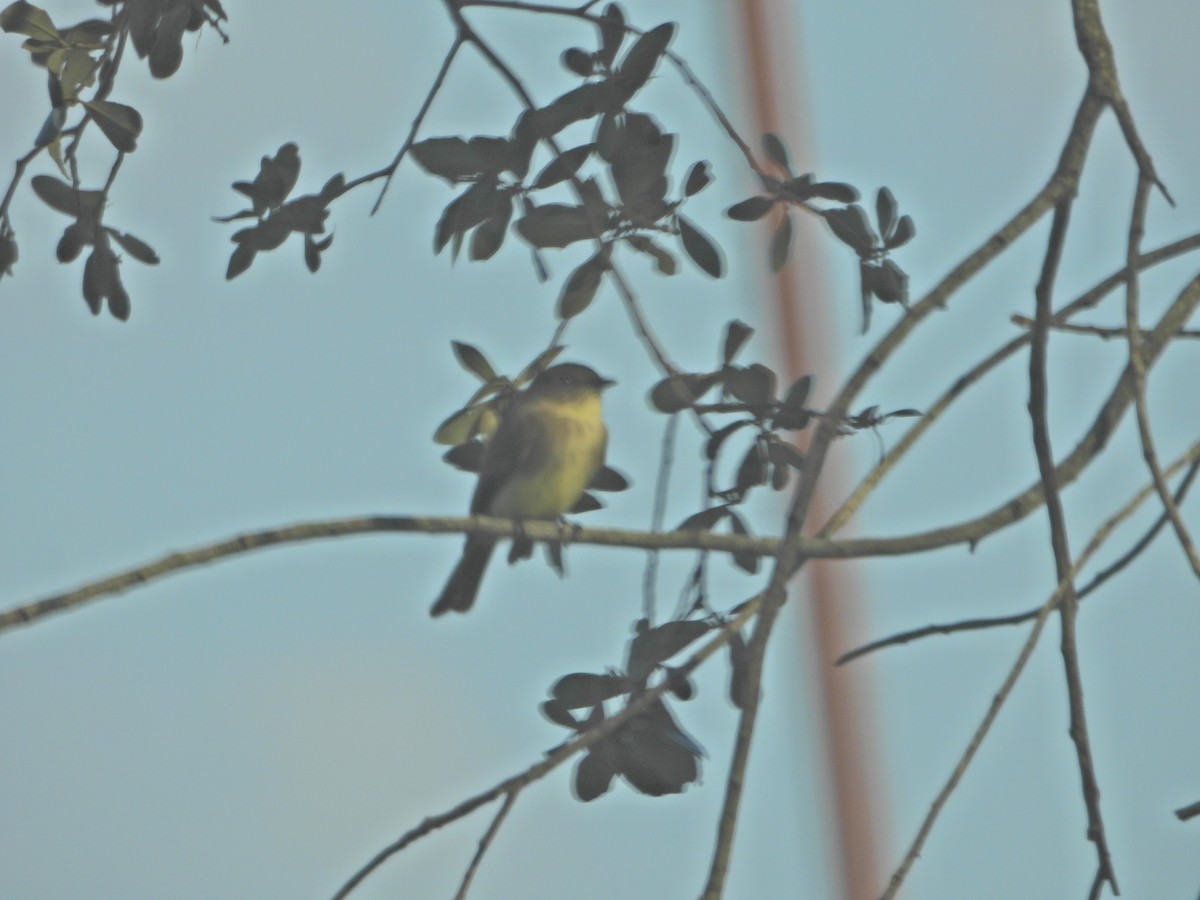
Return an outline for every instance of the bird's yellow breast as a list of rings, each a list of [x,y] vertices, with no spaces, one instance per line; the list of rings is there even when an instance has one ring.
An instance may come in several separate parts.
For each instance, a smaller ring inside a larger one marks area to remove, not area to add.
[[[603,463],[607,434],[601,415],[601,404],[599,393],[582,398],[574,397],[565,402],[554,399],[541,399],[530,403],[519,412],[524,422],[522,429],[531,443],[527,454],[505,480],[490,504],[490,514],[508,518],[551,519],[564,515],[573,507]]]

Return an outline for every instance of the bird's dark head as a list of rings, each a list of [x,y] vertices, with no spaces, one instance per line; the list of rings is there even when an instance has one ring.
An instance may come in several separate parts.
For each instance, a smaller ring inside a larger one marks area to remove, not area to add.
[[[616,382],[603,377],[586,365],[574,363],[562,363],[548,368],[537,375],[528,389],[529,393],[561,396],[565,395],[599,393]]]

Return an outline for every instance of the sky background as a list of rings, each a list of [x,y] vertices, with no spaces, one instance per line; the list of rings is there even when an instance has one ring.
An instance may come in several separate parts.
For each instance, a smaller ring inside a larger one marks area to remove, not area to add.
[[[22,259],[0,286],[0,593],[5,609],[197,545],[296,521],[373,514],[461,514],[473,484],[443,463],[430,434],[475,388],[449,352],[452,338],[480,346],[500,370],[515,374],[549,339],[557,284],[583,253],[551,254],[554,279],[539,285],[517,239],[484,265],[431,255],[433,224],[452,192],[406,163],[372,219],[373,186],[337,201],[330,219],[337,236],[316,277],[305,271],[296,238],[229,284],[223,277],[233,229],[210,220],[243,207],[229,183],[255,175],[259,157],[295,140],[303,162],[297,194],[379,168],[394,156],[453,35],[440,4],[267,5],[227,2],[231,43],[188,35],[182,71],[160,83],[129,57],[111,99],[138,107],[147,127],[115,184],[105,222],[149,241],[164,262],[121,266],[134,308],[130,323],[89,315],[79,290],[83,262],[58,266],[53,249],[65,222],[21,186],[11,208]],[[9,898],[324,898],[397,834],[529,765],[565,736],[535,709],[559,675],[618,665],[641,604],[642,557],[616,549],[572,548],[562,583],[541,563],[492,568],[471,616],[432,622],[426,610],[460,552],[458,537],[378,534],[245,554],[18,629],[0,637],[0,893]],[[776,33],[794,38],[795,65],[807,73],[791,132],[811,132],[818,175],[892,189],[919,234],[898,256],[918,297],[1024,204],[1050,173],[1085,82],[1065,0],[975,4],[808,0],[779,10]],[[1200,825],[1179,823],[1170,811],[1200,798],[1199,595],[1180,552],[1165,534],[1139,563],[1084,605],[1079,643],[1103,810],[1124,897],[1194,897],[1200,885]],[[1054,623],[911,872],[903,897],[1080,897],[1094,873],[1068,725]],[[674,710],[708,752],[703,781],[678,798],[644,798],[623,785],[587,807],[570,798],[568,767],[523,793],[477,876],[472,897],[696,897],[707,871],[736,720],[720,658],[698,675],[699,698]],[[764,701],[727,894],[730,898],[830,897],[835,876],[798,590],[768,659]],[[885,868],[895,866],[1018,651],[1024,629],[929,640],[859,662],[873,684]],[[728,277],[714,282],[690,266],[669,280],[632,258],[626,268],[672,355],[685,368],[713,366],[722,326],[736,316],[760,328],[743,358],[774,361],[758,233],[720,215],[754,185],[700,104],[665,67],[637,102],[682,136],[672,167],[676,183],[695,159],[710,159],[718,180],[686,209],[725,249]],[[863,509],[851,532],[890,536],[973,518],[1028,486],[1033,474],[1023,356],[1012,359],[946,416]],[[1195,90],[1200,13],[1190,0],[1103,3],[1127,98],[1178,208],[1153,198],[1145,247],[1192,233],[1200,219],[1200,92]],[[860,565],[870,636],[934,622],[1017,611],[1042,603],[1054,580],[1043,513],[979,546]],[[1030,312],[1048,218],[934,316],[860,398],[860,405],[926,408],[966,367],[1015,333],[1009,315]],[[646,528],[664,422],[643,399],[656,376],[609,287],[570,330],[568,354],[620,382],[609,394],[610,461],[634,482],[585,524]],[[1135,176],[1113,120],[1103,119],[1087,165],[1057,295],[1064,302],[1120,267]],[[633,24],[681,23],[674,43],[744,132],[749,128],[726,3],[626,2]],[[1066,335],[1052,341],[1052,437],[1060,454],[1072,448],[1126,360],[1122,344]],[[492,811],[447,828],[385,864],[353,896],[451,897]],[[572,84],[556,57],[571,42],[590,47],[591,29],[499,11],[472,19],[544,103]],[[1146,480],[1128,416],[1107,454],[1063,495],[1075,549]],[[473,53],[464,50],[423,133],[507,133],[518,106]],[[44,78],[8,34],[0,42],[0,157],[23,156],[46,115]],[[1154,371],[1150,405],[1164,460],[1195,440],[1195,345],[1178,345]],[[828,237],[825,282],[841,368],[859,360],[899,312],[884,307],[861,338],[853,260]],[[683,425],[666,520],[671,525],[698,508],[698,439]],[[1152,322],[1197,268],[1186,258],[1144,278],[1143,318]],[[765,583],[715,560],[710,593],[729,607]],[[668,615],[691,556],[671,554],[660,570],[660,612]],[[867,433],[837,446],[847,470],[861,476],[880,452]],[[84,183],[103,180],[112,156],[98,133],[85,142]],[[781,509],[765,497],[750,512],[757,533],[776,532]],[[1154,516],[1150,510],[1117,535],[1100,564],[1123,551]],[[95,5],[61,2],[49,10],[60,25],[95,14]],[[1115,294],[1088,321],[1117,326],[1124,312]],[[817,402],[832,396],[839,373],[818,373]],[[26,174],[54,172],[43,157]],[[880,429],[889,445],[905,425]]]

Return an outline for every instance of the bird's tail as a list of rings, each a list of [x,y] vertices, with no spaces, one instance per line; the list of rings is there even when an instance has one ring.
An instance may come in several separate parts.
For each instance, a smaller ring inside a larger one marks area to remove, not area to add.
[[[468,537],[461,558],[431,610],[431,615],[437,617],[451,610],[462,613],[467,612],[474,603],[485,569],[496,544],[496,540],[488,536],[479,536],[473,535]]]

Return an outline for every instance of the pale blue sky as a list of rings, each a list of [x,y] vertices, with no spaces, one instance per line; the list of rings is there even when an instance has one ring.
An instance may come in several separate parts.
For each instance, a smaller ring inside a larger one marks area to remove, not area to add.
[[[231,230],[209,219],[241,208],[229,182],[253,175],[259,156],[293,139],[304,160],[298,192],[314,191],[335,171],[358,176],[392,158],[453,34],[439,3],[277,7],[230,2],[230,44],[188,36],[181,73],[157,84],[130,58],[112,97],[144,112],[146,131],[122,170],[105,220],[152,243],[162,266],[123,265],[134,308],[130,323],[90,317],[78,290],[83,265],[57,266],[52,249],[65,222],[21,188],[12,208],[22,259],[0,286],[0,562],[4,608],[182,549],[263,527],[363,513],[462,513],[471,481],[440,462],[432,430],[474,387],[449,354],[451,338],[478,344],[505,371],[519,368],[550,337],[555,286],[538,284],[518,241],[481,266],[431,256],[432,225],[451,192],[406,164],[374,219],[372,188],[338,201],[330,219],[337,236],[318,276],[303,269],[298,242],[266,255],[232,284],[223,280]],[[576,547],[563,583],[539,564],[492,570],[470,618],[430,621],[426,610],[459,551],[459,538],[385,535],[269,550],[182,575],[4,635],[0,651],[0,893],[16,898],[326,898],[375,851],[420,820],[524,767],[564,736],[535,710],[558,675],[618,664],[640,604],[641,557],[622,551]],[[792,11],[821,176],[890,187],[919,229],[900,259],[918,296],[1025,202],[1050,171],[1084,83],[1066,0],[978,4],[808,0]],[[1194,897],[1200,881],[1199,825],[1177,823],[1170,810],[1200,798],[1197,589],[1167,536],[1137,566],[1085,606],[1079,634],[1093,740],[1112,850],[1124,897]],[[931,899],[1082,896],[1092,873],[1053,625],[914,868],[904,895]],[[477,877],[473,897],[695,897],[707,870],[735,722],[720,660],[701,673],[699,697],[676,712],[709,753],[702,783],[676,798],[646,799],[623,786],[586,807],[569,798],[567,769],[523,794]],[[894,866],[1016,654],[1023,630],[933,640],[867,660],[878,707],[885,865]],[[728,895],[734,899],[830,896],[825,790],[796,627],[773,648]],[[665,69],[642,101],[683,138],[673,174],[701,157],[712,160],[718,181],[688,209],[725,247],[730,276],[716,283],[690,268],[668,280],[631,260],[628,267],[649,314],[682,366],[710,366],[723,322],[737,316],[761,328],[746,357],[773,354],[754,231],[720,217],[753,186],[700,106]],[[856,534],[896,534],[973,517],[1026,486],[1033,472],[1022,357],[975,390],[864,509]],[[1146,247],[1189,233],[1200,219],[1200,102],[1194,63],[1200,16],[1188,0],[1142,4],[1103,3],[1128,98],[1178,209],[1153,201]],[[978,547],[863,564],[871,635],[948,619],[1021,610],[1043,601],[1053,579],[1043,515]],[[1013,333],[1009,315],[1030,312],[1045,223],[938,315],[860,399],[886,408],[927,406],[964,367]],[[570,353],[620,382],[610,395],[610,461],[635,481],[588,523],[646,527],[662,420],[643,401],[655,374],[608,288],[569,333]],[[1118,267],[1134,175],[1111,118],[1104,119],[1088,166],[1061,283],[1063,299]],[[629,2],[633,22],[681,21],[676,45],[745,129],[724,3]],[[1054,441],[1069,450],[1125,360],[1122,346],[1066,336],[1052,343]],[[355,897],[450,897],[488,819],[478,813],[392,860]],[[427,134],[507,131],[517,106],[468,51],[429,118]],[[1106,459],[1064,495],[1075,547],[1145,479],[1127,420]],[[569,85],[554,49],[592,36],[567,22],[528,37],[529,18],[477,17],[543,101]],[[44,82],[9,34],[0,39],[0,157],[23,155],[45,116]],[[1195,439],[1195,346],[1167,354],[1150,399],[1165,458]],[[879,308],[870,337],[860,338],[852,261],[829,240],[829,282],[840,358],[856,362],[897,313]],[[668,523],[696,508],[696,438],[683,428]],[[1145,279],[1143,314],[1150,321],[1197,268],[1187,260]],[[732,604],[763,584],[717,562],[712,593]],[[877,457],[867,434],[840,449],[859,474]],[[668,608],[690,558],[665,561],[660,593]],[[94,5],[73,2],[50,10],[59,23],[92,14]],[[773,532],[779,510],[757,503],[753,528]],[[1116,325],[1124,315],[1115,296],[1091,320]],[[560,279],[577,256],[550,257]]]

